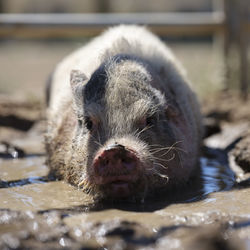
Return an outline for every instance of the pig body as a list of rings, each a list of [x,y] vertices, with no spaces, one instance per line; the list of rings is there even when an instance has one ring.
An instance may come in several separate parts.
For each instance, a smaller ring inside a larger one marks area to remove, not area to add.
[[[121,25],[110,29],[92,41],[63,60],[57,67],[52,77],[50,99],[48,109],[48,130],[46,136],[47,161],[52,173],[91,194],[96,200],[109,199],[142,199],[146,196],[160,190],[164,191],[183,185],[198,168],[198,160],[202,135],[201,117],[197,100],[178,63],[171,51],[154,35],[142,27]]]

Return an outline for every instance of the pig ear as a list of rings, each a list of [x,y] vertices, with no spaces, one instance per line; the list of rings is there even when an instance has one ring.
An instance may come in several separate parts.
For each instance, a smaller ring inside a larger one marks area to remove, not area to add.
[[[73,91],[75,90],[77,86],[82,85],[83,85],[83,84],[87,79],[86,75],[80,71],[78,70],[72,70],[70,74],[70,84]]]
[[[77,70],[72,70],[70,76],[70,83],[73,96],[74,104],[75,104],[77,108],[77,106],[81,106],[83,101],[82,99],[83,95],[82,93],[84,84],[87,80],[87,77],[81,71]]]

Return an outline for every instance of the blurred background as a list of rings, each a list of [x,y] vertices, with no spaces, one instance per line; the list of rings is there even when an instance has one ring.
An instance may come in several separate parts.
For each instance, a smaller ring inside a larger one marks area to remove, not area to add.
[[[75,0],[68,1],[68,0],[24,0],[1,0],[1,6],[2,12],[11,13],[77,13],[100,12],[147,12],[192,11],[211,11],[216,1],[210,0],[177,0],[173,1],[159,0],[154,1],[142,0]]]
[[[77,26],[78,30],[60,26],[60,32],[54,31],[39,30],[36,26],[30,30],[26,30],[24,25],[6,24],[6,14],[12,14],[43,13],[146,13],[158,13],[162,16],[165,13],[188,13],[192,20],[192,14],[203,13],[212,13],[215,11],[223,16],[225,8],[223,0],[177,0],[173,1],[159,0],[152,1],[146,0],[52,0],[0,0],[0,11],[4,18],[0,18],[0,91],[1,96],[10,96],[15,98],[40,101],[44,99],[44,86],[49,75],[60,60],[74,50],[80,47],[94,35],[106,27],[101,27],[93,33],[89,27],[83,32],[79,32],[79,25]],[[207,26],[209,32],[194,32],[189,36],[189,30],[186,32],[175,30],[175,25],[170,32],[165,31],[164,25],[159,25],[161,33],[154,24],[151,28],[149,20],[149,28],[158,33],[161,37],[173,50],[186,69],[189,78],[193,84],[201,99],[209,96],[220,90],[227,88],[240,89],[240,69],[239,65],[241,61],[238,45],[229,46],[228,41],[236,34],[228,31],[222,31],[221,25],[218,20],[217,26]],[[148,14],[148,20],[155,19]],[[236,4],[242,1],[231,0]],[[34,17],[29,17],[31,24]],[[178,17],[170,19],[178,21]],[[224,34],[232,34],[230,38]],[[65,17],[64,22],[70,21]],[[228,73],[228,66],[232,66],[230,69]],[[198,28],[202,31],[202,25]],[[83,24],[81,30],[85,29]],[[246,55],[248,50],[244,49]],[[72,34],[68,31],[74,31]]]

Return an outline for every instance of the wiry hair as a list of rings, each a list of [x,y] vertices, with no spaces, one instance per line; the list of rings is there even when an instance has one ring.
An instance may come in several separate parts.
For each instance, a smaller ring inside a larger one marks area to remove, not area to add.
[[[93,167],[94,158],[100,151],[113,144],[120,144],[133,151],[140,162],[139,172],[140,176],[138,182],[134,183],[135,197],[143,198],[147,193],[156,189],[162,189],[185,183],[196,168],[202,135],[202,125],[198,102],[182,69],[172,53],[161,40],[142,27],[121,25],[110,29],[65,59],[58,65],[52,78],[52,88],[48,117],[49,123],[46,144],[48,155],[48,163],[53,173],[60,178],[63,178],[95,197],[105,198],[105,188],[93,181],[95,175]],[[95,128],[90,132],[88,125]],[[89,118],[92,122],[88,124]]]

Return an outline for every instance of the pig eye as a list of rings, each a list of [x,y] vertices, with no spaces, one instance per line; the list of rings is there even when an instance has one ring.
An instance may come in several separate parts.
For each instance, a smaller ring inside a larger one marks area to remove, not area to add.
[[[151,127],[155,124],[154,123],[155,118],[152,116],[148,116],[150,117],[146,117],[140,120],[138,126],[139,124],[139,127],[143,128],[147,127]]]
[[[146,126],[152,126],[154,123],[154,117],[152,116],[148,117],[147,116],[145,123]]]
[[[85,117],[85,125],[88,130],[91,130],[93,127],[93,123],[91,119],[89,118],[91,117]]]
[[[83,122],[82,119],[78,119],[78,126],[81,127]]]

